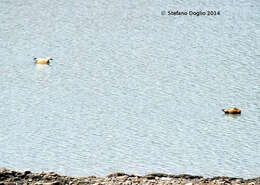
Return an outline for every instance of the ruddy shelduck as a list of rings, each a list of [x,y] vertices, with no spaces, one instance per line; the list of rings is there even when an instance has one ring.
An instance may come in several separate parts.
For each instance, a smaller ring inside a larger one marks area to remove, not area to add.
[[[234,109],[226,109],[228,110],[222,109],[225,114],[241,114],[241,110],[237,108],[232,108]]]
[[[52,61],[53,59],[49,57],[45,58],[34,58],[35,63],[38,64],[49,64],[51,59]]]

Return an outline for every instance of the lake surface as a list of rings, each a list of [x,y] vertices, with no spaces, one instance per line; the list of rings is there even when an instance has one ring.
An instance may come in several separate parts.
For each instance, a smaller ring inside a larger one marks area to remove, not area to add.
[[[189,0],[163,1],[142,0],[137,2],[109,0],[105,1],[41,0],[16,1],[0,0],[0,7],[0,125],[0,167],[23,170],[28,169],[35,172],[52,171],[71,176],[103,176],[119,171],[142,175],[155,172],[175,174],[185,173],[197,175],[212,176],[224,175],[248,178],[260,176],[260,30],[260,3],[256,0],[193,1]],[[167,15],[169,11],[220,11],[220,15],[211,16]],[[242,112],[241,116],[227,116],[220,110],[234,106],[241,108]],[[32,58],[49,56],[54,59],[50,65],[34,65]],[[161,15],[161,11],[166,11],[166,15]]]

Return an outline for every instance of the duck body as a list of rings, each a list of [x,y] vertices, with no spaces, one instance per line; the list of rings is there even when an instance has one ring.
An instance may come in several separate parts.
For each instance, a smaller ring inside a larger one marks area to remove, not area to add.
[[[53,59],[49,57],[45,58],[34,58],[35,63],[38,64],[49,64],[51,59],[52,61]]]
[[[241,110],[237,108],[232,108],[234,109],[226,109],[228,110],[222,109],[225,114],[241,114]]]

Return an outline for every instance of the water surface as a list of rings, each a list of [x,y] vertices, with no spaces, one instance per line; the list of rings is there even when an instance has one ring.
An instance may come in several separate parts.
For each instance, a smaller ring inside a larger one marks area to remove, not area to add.
[[[0,166],[13,169],[29,169],[36,172],[43,170],[56,172],[67,175],[80,176],[98,175],[103,176],[118,171],[143,175],[149,173],[158,172],[175,174],[186,173],[197,175],[210,176],[222,175],[248,178],[260,175],[260,126],[260,64],[259,35],[260,5],[258,1],[175,1],[156,2],[152,1],[122,2],[112,0],[104,1],[52,1],[48,0],[10,1],[1,0],[0,5],[0,91]],[[206,10],[221,11],[219,16],[176,16],[160,15],[163,10],[195,11]],[[50,56],[55,60],[48,66],[34,65],[32,58]],[[222,114],[221,108],[239,107],[243,110],[241,116],[229,116]]]

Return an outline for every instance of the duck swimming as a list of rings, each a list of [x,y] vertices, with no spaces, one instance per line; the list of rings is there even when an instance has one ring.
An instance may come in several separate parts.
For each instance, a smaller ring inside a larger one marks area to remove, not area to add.
[[[228,110],[222,109],[222,111],[226,114],[241,114],[241,110],[237,108],[234,107],[233,109],[226,109]]]
[[[49,64],[51,59],[52,61],[53,59],[49,57],[45,58],[34,58],[35,63],[38,64]]]

